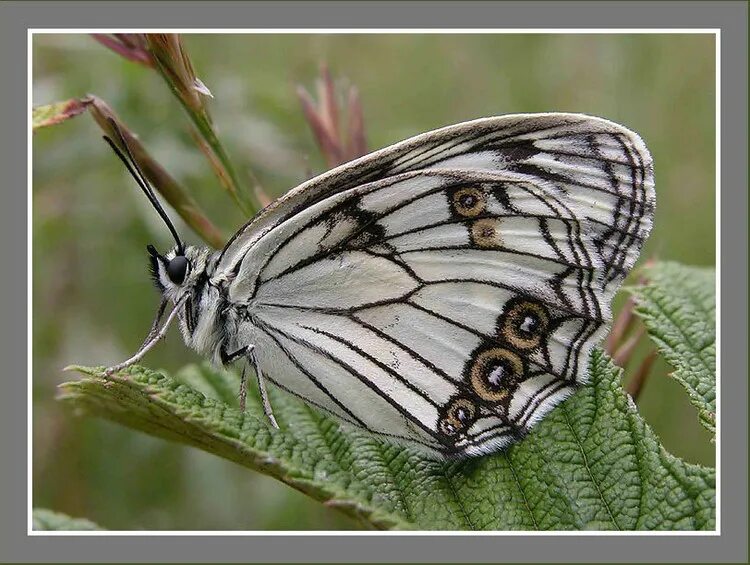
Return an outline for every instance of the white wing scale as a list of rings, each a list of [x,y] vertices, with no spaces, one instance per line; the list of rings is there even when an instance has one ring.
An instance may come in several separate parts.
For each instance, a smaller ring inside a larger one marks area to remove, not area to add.
[[[256,345],[257,359],[270,381],[347,422],[399,441],[410,442],[447,456],[474,455],[496,450],[521,437],[543,415],[585,381],[589,351],[600,340],[610,319],[610,302],[650,231],[654,202],[651,158],[639,137],[623,127],[601,119],[571,114],[538,114],[485,119],[430,132],[339,167],[291,191],[249,222],[224,249],[213,278],[226,284],[228,302],[244,312],[238,341]]]

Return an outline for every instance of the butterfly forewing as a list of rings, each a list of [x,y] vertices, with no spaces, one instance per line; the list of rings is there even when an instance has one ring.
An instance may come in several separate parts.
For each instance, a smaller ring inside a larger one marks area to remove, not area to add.
[[[215,276],[230,281],[228,297],[248,312],[237,335],[256,346],[258,361],[270,381],[347,422],[399,441],[411,442],[447,456],[482,454],[499,448],[518,438],[586,378],[588,355],[607,327],[612,296],[632,266],[651,227],[654,203],[651,159],[640,138],[625,128],[601,119],[566,113],[489,118],[438,130],[381,150],[312,180],[280,199],[243,228],[223,251]]]

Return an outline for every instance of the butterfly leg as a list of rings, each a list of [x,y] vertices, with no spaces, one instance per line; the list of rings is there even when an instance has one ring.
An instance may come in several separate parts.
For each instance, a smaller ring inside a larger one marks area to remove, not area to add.
[[[250,345],[230,353],[223,348],[220,350],[221,360],[224,365],[228,365],[241,357],[245,357],[255,370],[259,390],[263,406],[264,412],[275,429],[280,429],[274,416],[260,367],[254,352],[254,346]],[[247,387],[246,366],[243,366],[240,384],[239,400],[240,410],[245,411],[247,395]]]
[[[244,413],[246,408],[247,390],[247,379],[246,372],[247,366],[243,364],[241,373],[241,377],[239,393],[239,403],[240,411]]]
[[[274,428],[279,429],[279,427],[273,414],[272,408],[265,385],[265,381],[263,377],[261,369],[254,352],[254,346],[251,346],[249,352],[248,357],[255,370],[257,379],[258,386],[265,414]],[[243,381],[244,379],[244,371],[243,373]]]
[[[249,349],[247,346],[239,349],[233,352],[228,352],[223,345],[220,350],[221,363],[226,366],[241,358],[249,357],[248,353]],[[247,389],[246,366],[243,364],[241,375],[239,398],[240,411],[244,412],[246,407]]]
[[[229,352],[222,346],[220,353],[221,361],[224,366],[228,365],[234,362],[238,359],[246,356],[248,351],[248,347],[243,347],[233,352]]]

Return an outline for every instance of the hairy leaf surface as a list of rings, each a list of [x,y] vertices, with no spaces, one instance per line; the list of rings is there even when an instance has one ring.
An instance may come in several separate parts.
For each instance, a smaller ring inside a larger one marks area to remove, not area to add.
[[[697,407],[701,424],[715,434],[716,405],[715,269],[692,267],[670,262],[660,262],[645,270],[648,281],[645,285],[630,288],[638,302],[636,311],[644,321],[649,335],[665,358],[676,370],[672,375],[687,390],[691,402]]]
[[[267,423],[257,396],[251,398],[245,415],[237,411],[231,391],[236,391],[236,376],[204,366],[187,367],[176,378],[135,366],[105,381],[94,368],[76,367],[85,378],[62,385],[61,399],[80,411],[104,417],[150,434],[197,447],[274,477],[297,489],[378,529],[467,530],[652,529],[714,529],[715,471],[684,462],[666,452],[619,385],[620,371],[597,349],[590,364],[591,383],[552,411],[524,440],[504,452],[491,456],[458,461],[438,462],[410,449],[385,444],[366,433],[346,428],[283,393],[271,390],[271,398],[281,430],[273,430]]]

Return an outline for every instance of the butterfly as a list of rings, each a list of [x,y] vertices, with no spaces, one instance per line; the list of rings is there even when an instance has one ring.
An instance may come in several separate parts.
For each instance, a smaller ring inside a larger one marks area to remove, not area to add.
[[[586,382],[590,351],[603,338],[611,318],[611,299],[634,264],[651,228],[655,203],[652,158],[638,135],[615,122],[580,114],[548,113],[510,115],[474,120],[425,133],[339,166],[296,187],[257,214],[219,251],[184,244],[120,136],[125,152],[107,138],[173,234],[177,245],[164,255],[148,245],[153,277],[163,299],[150,333],[135,356],[105,371],[109,375],[139,361],[177,317],[185,343],[222,366],[243,361],[240,397],[243,409],[248,386],[244,367],[253,366],[266,415],[277,428],[265,383],[270,383],[348,424],[444,458],[481,455],[497,451],[523,437],[547,412]],[[163,325],[159,325],[168,304],[174,307]]]

